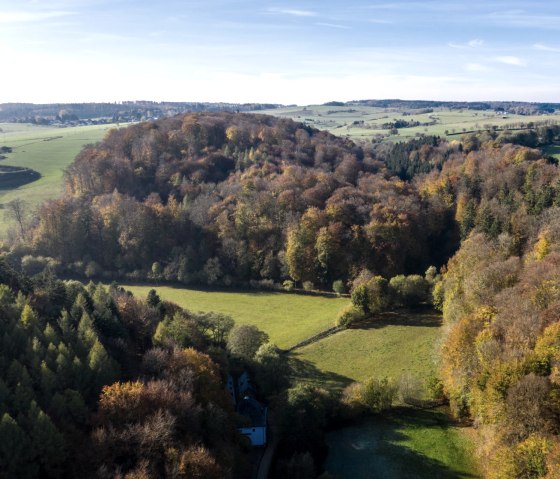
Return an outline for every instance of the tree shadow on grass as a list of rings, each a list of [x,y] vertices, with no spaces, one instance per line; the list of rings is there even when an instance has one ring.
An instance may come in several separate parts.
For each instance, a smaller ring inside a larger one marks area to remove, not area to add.
[[[319,369],[310,361],[301,359],[297,357],[297,352],[292,352],[288,357],[291,372],[292,382],[304,382],[315,386],[324,388],[335,391],[340,391],[353,382],[351,378],[329,371],[323,371]]]
[[[424,411],[408,409],[398,409],[384,416],[369,418],[332,432],[328,435],[329,455],[325,467],[330,474],[339,479],[433,479],[442,479],[477,478],[480,477],[466,470],[459,464],[446,464],[409,447],[405,442],[409,437],[406,429],[428,429],[441,430],[440,444],[449,448],[447,430],[452,426],[445,413],[433,411]]]
[[[354,324],[348,329],[380,329],[389,326],[403,326],[426,327],[440,327],[442,324],[442,317],[438,312],[422,310],[416,311],[411,311],[402,311],[382,313],[366,320]]]

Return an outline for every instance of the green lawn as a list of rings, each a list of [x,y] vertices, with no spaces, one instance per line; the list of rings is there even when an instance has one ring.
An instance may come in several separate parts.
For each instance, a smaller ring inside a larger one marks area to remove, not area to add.
[[[13,153],[6,154],[7,158],[1,161],[1,165],[11,165],[28,167],[38,172],[43,176],[38,180],[15,189],[5,190],[0,190],[0,208],[6,203],[15,199],[22,199],[26,201],[30,208],[34,208],[45,200],[59,196],[62,190],[63,182],[63,171],[71,162],[85,144],[97,142],[103,138],[107,132],[113,125],[103,125],[63,128],[45,127],[26,124],[1,123],[0,128],[0,146],[8,146],[13,148]],[[11,224],[3,218],[0,210],[0,236],[4,235]]]
[[[338,311],[348,304],[349,300],[342,298],[329,298],[272,292],[213,292],[164,286],[155,287],[161,298],[174,302],[187,309],[194,311],[212,311],[230,314],[238,324],[252,324],[269,334],[270,340],[282,348],[287,348],[317,333],[334,325]],[[124,286],[136,296],[145,298],[151,286]]]
[[[298,379],[309,381],[336,389],[342,388],[351,382],[364,380],[372,376],[396,379],[407,372],[423,381],[435,370],[435,359],[436,342],[440,334],[441,317],[437,313],[428,311],[412,315],[389,313],[379,320],[374,320],[360,328],[349,329],[297,350],[292,353],[297,372]]]
[[[467,429],[457,427],[450,422],[445,411],[422,411],[406,409],[397,409],[389,414],[364,420],[357,424],[336,430],[328,434],[329,453],[324,468],[337,479],[444,479],[479,478],[472,458],[472,446]]]

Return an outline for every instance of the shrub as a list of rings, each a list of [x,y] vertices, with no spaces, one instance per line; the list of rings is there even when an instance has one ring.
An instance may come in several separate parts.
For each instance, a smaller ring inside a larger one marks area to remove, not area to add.
[[[398,389],[394,382],[386,378],[380,380],[376,378],[371,378],[363,384],[362,398],[362,402],[374,412],[380,412],[391,408],[397,394]]]
[[[293,291],[295,286],[293,281],[291,280],[285,280],[282,285],[285,291],[291,292]]]
[[[441,281],[436,283],[433,289],[432,294],[432,301],[434,308],[439,311],[443,311],[444,299],[445,296],[444,283]]]
[[[354,383],[350,385],[344,390],[342,402],[356,413],[361,409],[365,408],[374,412],[380,412],[391,408],[394,401],[397,396],[398,388],[395,383],[387,378],[379,379],[373,377],[362,383]]]
[[[340,311],[337,317],[335,322],[336,326],[347,328],[359,321],[365,319],[363,311],[353,305],[348,305]]]
[[[445,397],[443,383],[440,378],[434,375],[432,375],[427,378],[426,385],[428,392],[429,396],[434,400],[443,400]]]
[[[84,273],[87,278],[93,278],[98,276],[102,273],[102,269],[101,268],[96,262],[92,261],[89,261],[85,269]]]
[[[418,275],[411,275],[409,276],[399,275],[391,278],[389,285],[392,298],[397,305],[406,307],[415,306],[428,299],[430,284],[428,280]]]
[[[422,392],[422,385],[419,379],[415,376],[409,373],[404,373],[398,378],[397,383],[399,397],[401,401],[405,403],[410,400],[420,399]]]
[[[303,289],[306,291],[311,291],[314,289],[314,285],[313,282],[309,281],[304,281],[303,284]]]
[[[340,295],[340,294],[344,294],[346,291],[346,289],[343,281],[341,280],[336,280],[335,282],[334,280],[332,287],[333,291]]]

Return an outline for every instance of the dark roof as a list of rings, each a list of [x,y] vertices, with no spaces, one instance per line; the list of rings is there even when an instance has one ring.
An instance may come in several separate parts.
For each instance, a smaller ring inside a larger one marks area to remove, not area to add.
[[[261,427],[266,426],[267,408],[252,397],[246,396],[238,403],[237,412],[241,415],[245,416],[251,420],[251,427]]]

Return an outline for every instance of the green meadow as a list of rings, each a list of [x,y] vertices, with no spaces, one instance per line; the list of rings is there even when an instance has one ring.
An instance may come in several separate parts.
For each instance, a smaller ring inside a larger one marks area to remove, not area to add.
[[[358,423],[332,431],[328,435],[329,454],[324,468],[333,476],[340,479],[405,478],[432,479],[478,478],[472,462],[472,446],[466,428],[460,428],[451,422],[445,411],[424,411],[407,408],[399,408],[388,414],[363,420]],[[352,382],[366,379],[372,376],[397,378],[404,374],[412,375],[423,381],[435,370],[434,354],[441,324],[441,316],[430,309],[411,314],[388,313],[359,327],[348,329],[291,352],[290,361],[294,371],[294,380],[333,390],[340,390]],[[172,301],[187,309],[195,311],[215,311],[230,314],[238,324],[253,324],[268,333],[271,341],[285,348],[332,326],[337,313],[350,300],[342,298],[329,298],[272,292],[240,292],[206,291],[164,286],[138,286],[122,285],[138,297],[146,297],[150,289],[155,288],[162,299]]]
[[[101,140],[113,125],[100,125],[62,128],[37,126],[28,124],[12,123],[0,123],[0,146],[7,146],[12,148],[13,152],[6,154],[6,158],[1,160],[0,164],[18,166],[30,168],[40,173],[42,178],[14,189],[0,189],[0,209],[5,204],[16,199],[22,199],[26,201],[30,208],[35,208],[45,200],[59,196],[63,187],[63,171],[72,161],[84,145]],[[4,235],[10,226],[10,222],[5,219],[0,210],[0,237]]]
[[[440,334],[441,316],[434,312],[419,312],[414,314],[390,313],[360,326],[348,329],[294,351],[292,355],[296,368],[298,379],[334,389],[340,389],[353,381],[362,381],[374,376],[379,378],[386,377],[396,379],[403,375],[411,375],[423,383],[435,370],[435,360],[436,342]]]
[[[266,332],[272,341],[281,348],[288,348],[309,337],[333,326],[338,312],[350,301],[343,298],[330,298],[272,292],[248,292],[208,291],[179,288],[167,286],[154,287],[162,299],[174,302],[184,308],[193,311],[212,311],[224,313],[231,315],[237,324],[251,324]],[[146,297],[152,286],[134,286],[124,285],[125,289],[130,290],[135,296]]]
[[[330,432],[327,437],[329,452],[324,468],[335,479],[456,479],[479,478],[473,459],[473,448],[468,429],[459,427],[451,422],[445,411],[433,410],[414,410],[401,408],[379,417],[368,418],[353,425]]]

